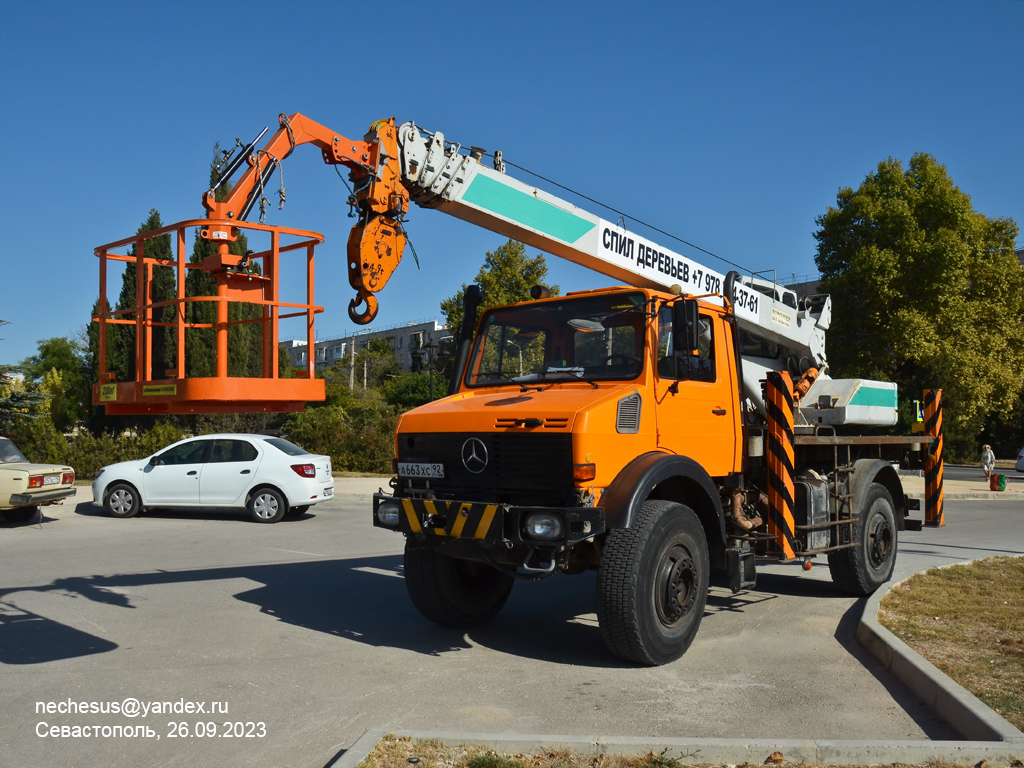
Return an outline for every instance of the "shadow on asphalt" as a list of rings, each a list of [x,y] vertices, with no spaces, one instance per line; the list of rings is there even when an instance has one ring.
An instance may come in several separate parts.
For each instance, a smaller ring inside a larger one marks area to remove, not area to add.
[[[133,574],[62,578],[39,586],[0,589],[0,664],[32,664],[102,653],[116,649],[118,645],[51,619],[23,611],[7,601],[16,592],[56,593],[136,611],[137,607],[125,592],[149,586],[243,579],[262,585],[234,596],[259,608],[262,613],[292,625],[373,646],[399,648],[431,656],[468,649],[476,645],[527,658],[600,667],[629,666],[611,659],[604,647],[596,621],[578,618],[594,610],[594,576],[556,577],[546,585],[519,582],[503,612],[487,626],[466,631],[442,628],[424,619],[410,604],[402,576],[402,556],[388,556]]]
[[[181,519],[232,522],[240,522],[255,524],[252,518],[246,510],[227,509],[198,509],[184,508],[180,509],[160,508],[146,509],[137,516],[149,519]],[[108,517],[106,511],[99,507],[94,506],[91,502],[83,502],[76,505],[74,509],[74,514],[88,517]],[[306,519],[312,519],[316,516],[311,510],[301,514],[282,518],[277,524],[299,521]]]
[[[842,617],[833,636],[845,650],[889,692],[893,699],[917,724],[930,740],[955,740],[963,737],[944,721],[901,681],[884,667],[877,658],[857,641],[857,632],[868,598],[859,598]]]

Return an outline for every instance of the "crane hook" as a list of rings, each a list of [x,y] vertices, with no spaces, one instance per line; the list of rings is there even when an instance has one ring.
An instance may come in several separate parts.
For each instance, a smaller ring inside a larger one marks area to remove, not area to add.
[[[373,294],[363,290],[359,290],[356,297],[350,301],[348,308],[348,313],[351,320],[358,325],[366,325],[373,321],[378,311],[378,302]],[[357,312],[357,307],[362,303],[366,303],[366,310],[361,313]]]

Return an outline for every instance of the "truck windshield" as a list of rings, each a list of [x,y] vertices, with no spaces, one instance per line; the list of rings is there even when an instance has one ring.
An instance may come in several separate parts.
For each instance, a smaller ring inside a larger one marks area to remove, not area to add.
[[[573,297],[491,310],[483,317],[465,383],[472,387],[499,385],[509,381],[519,384],[539,384],[577,379],[591,382],[603,380],[627,380],[636,378],[643,369],[646,319],[644,293],[623,293],[610,295]]]

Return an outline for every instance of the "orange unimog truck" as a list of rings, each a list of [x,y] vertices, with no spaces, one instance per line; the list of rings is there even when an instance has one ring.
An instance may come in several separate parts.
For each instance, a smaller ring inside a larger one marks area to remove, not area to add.
[[[737,591],[754,586],[757,560],[804,563],[825,554],[835,584],[853,595],[868,595],[892,577],[900,530],[914,526],[896,467],[928,468],[927,522],[941,526],[941,411],[931,403],[928,435],[882,437],[858,435],[859,426],[894,426],[898,393],[893,383],[829,377],[824,338],[832,316],[829,296],[801,297],[763,277],[721,274],[626,229],[508,175],[500,152],[469,151],[411,123],[378,120],[361,140],[351,140],[299,114],[279,116],[281,127],[260,151],[245,145],[203,199],[209,217],[101,247],[101,298],[107,257],[137,263],[138,296],[147,296],[148,264],[141,243],[127,256],[107,252],[164,231],[178,233],[178,298],[164,303],[177,308],[178,365],[162,379],[152,372],[148,357],[155,304],[99,313],[101,351],[107,323],[133,323],[136,328],[136,381],[117,382],[102,368],[94,399],[116,413],[295,409],[324,395],[310,356],[304,380],[277,379],[277,318],[301,313],[313,335],[313,248],[322,235],[244,222],[280,163],[298,144],[313,143],[328,164],[346,165],[353,187],[348,201],[357,220],[348,241],[348,274],[357,294],[348,307],[353,322],[366,324],[377,314],[377,294],[402,260],[409,201],[452,215],[598,271],[621,286],[554,297],[537,285],[531,301],[478,313],[479,290],[469,287],[448,396],[402,415],[396,430],[393,492],[374,494],[373,525],[405,535],[405,580],[411,599],[424,616],[443,625],[465,627],[489,621],[500,611],[516,581],[597,570],[597,612],[602,634],[612,653],[638,664],[662,664],[682,656],[696,635],[713,578]],[[263,305],[265,373],[251,381],[228,376],[229,301]],[[203,326],[216,330],[218,375],[202,379],[185,378],[185,332]],[[307,253],[307,300],[299,304],[280,301],[277,285],[279,255],[296,250]],[[200,265],[186,264],[184,227],[194,225],[217,249]],[[186,297],[184,271],[201,267],[215,278],[217,297]],[[238,256],[229,249],[242,230],[270,233],[270,249]],[[183,308],[188,301],[217,301],[217,320],[209,325],[185,322]],[[218,189],[247,161],[248,167],[228,193]],[[249,258],[264,263],[263,275],[253,273]],[[281,235],[306,238],[283,246]]]

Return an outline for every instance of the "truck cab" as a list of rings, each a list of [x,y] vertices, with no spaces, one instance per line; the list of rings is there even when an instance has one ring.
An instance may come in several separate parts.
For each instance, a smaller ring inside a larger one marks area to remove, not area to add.
[[[725,526],[720,491],[742,468],[742,424],[734,329],[723,307],[656,290],[626,287],[567,294],[488,310],[482,316],[456,393],[403,414],[397,428],[394,494],[374,496],[374,525],[406,533],[407,581],[415,603],[425,615],[444,624],[466,625],[486,620],[498,612],[514,579],[539,579],[557,572],[576,573],[599,566],[605,541],[612,530],[634,527],[647,502],[660,499],[686,505],[702,539],[686,557],[693,564],[692,588],[703,610],[709,566],[725,567]],[[464,594],[456,597],[452,584],[462,584]]]

